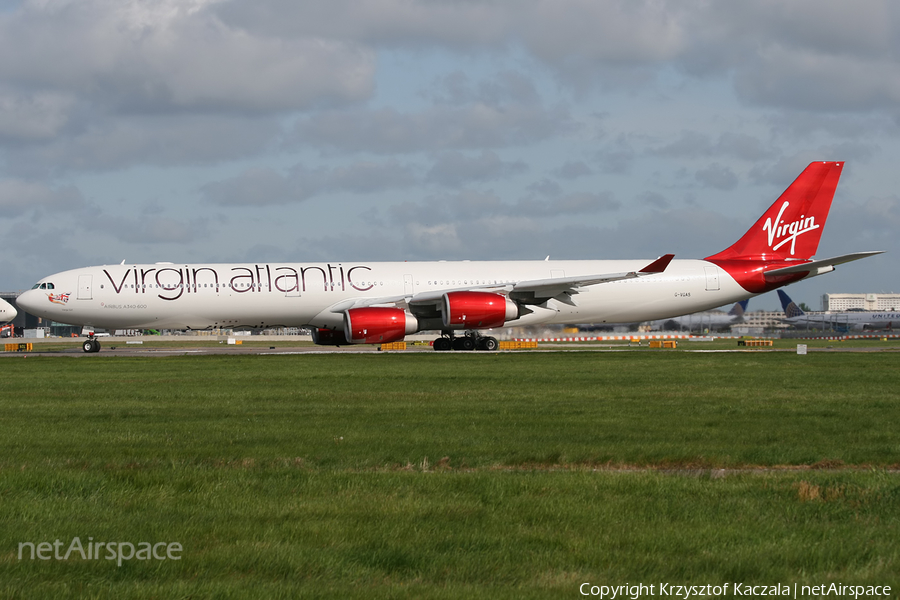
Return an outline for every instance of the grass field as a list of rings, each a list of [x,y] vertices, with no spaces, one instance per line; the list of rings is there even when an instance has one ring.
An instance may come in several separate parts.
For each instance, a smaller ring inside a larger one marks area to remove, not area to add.
[[[633,583],[871,584],[900,586],[900,447],[897,372],[900,353],[734,353],[630,352],[606,353],[397,354],[257,356],[6,358],[0,361],[0,596],[5,597],[160,597],[580,597],[579,586]],[[180,560],[42,560],[18,557],[21,542],[68,542],[77,536],[81,541],[181,543]]]

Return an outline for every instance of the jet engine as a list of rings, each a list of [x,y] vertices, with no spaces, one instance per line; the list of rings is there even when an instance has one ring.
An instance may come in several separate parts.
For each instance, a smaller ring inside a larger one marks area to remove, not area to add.
[[[446,293],[443,297],[442,320],[445,327],[451,329],[482,329],[500,327],[506,322],[519,318],[519,306],[504,295],[488,292],[460,291]]]
[[[408,334],[418,331],[418,323],[416,318],[402,309],[387,307],[365,307],[346,310],[344,314],[344,334],[351,343],[388,343],[401,340]]]

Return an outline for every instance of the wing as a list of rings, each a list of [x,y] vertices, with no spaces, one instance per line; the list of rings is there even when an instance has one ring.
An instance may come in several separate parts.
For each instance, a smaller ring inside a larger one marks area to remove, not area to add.
[[[458,291],[474,291],[491,292],[504,295],[522,304],[540,304],[552,298],[574,306],[572,298],[581,288],[610,282],[647,276],[664,272],[675,254],[666,254],[638,271],[522,281],[504,285],[480,285],[429,291],[411,295],[348,299],[332,305],[327,311],[334,313],[340,313],[353,308],[376,306],[394,306],[407,308],[416,316],[422,318],[440,318],[443,299],[445,294]]]
[[[663,272],[674,257],[674,254],[667,254],[646,266],[642,270],[623,273],[603,274],[525,281],[516,283],[508,294],[510,298],[524,304],[540,304],[550,299],[555,299],[567,304],[575,306],[572,295],[579,293],[580,288],[627,279],[631,279]]]

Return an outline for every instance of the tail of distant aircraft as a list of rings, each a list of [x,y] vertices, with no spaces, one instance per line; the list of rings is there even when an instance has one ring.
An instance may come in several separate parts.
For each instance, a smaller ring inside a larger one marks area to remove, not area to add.
[[[748,300],[738,301],[727,314],[736,317],[743,317],[749,302],[749,298]]]
[[[787,318],[791,318],[804,316],[805,312],[782,290],[780,288],[777,292],[779,297],[784,311]]]

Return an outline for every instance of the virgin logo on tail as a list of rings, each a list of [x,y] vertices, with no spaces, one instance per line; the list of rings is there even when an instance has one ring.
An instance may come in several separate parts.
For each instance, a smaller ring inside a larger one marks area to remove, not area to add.
[[[804,233],[820,228],[820,225],[816,224],[814,216],[806,217],[802,215],[798,220],[785,224],[781,218],[785,211],[789,207],[789,202],[785,201],[774,221],[770,218],[767,218],[763,226],[763,231],[767,231],[769,247],[774,251],[776,251],[788,242],[791,242],[790,252],[791,256],[795,254],[795,247],[797,238]]]

